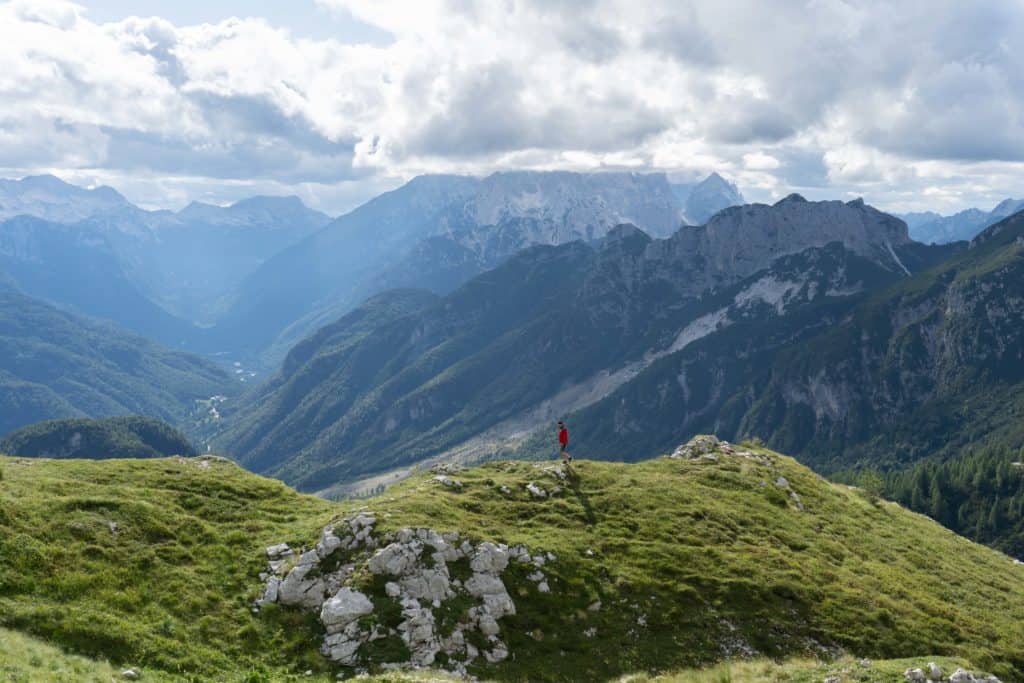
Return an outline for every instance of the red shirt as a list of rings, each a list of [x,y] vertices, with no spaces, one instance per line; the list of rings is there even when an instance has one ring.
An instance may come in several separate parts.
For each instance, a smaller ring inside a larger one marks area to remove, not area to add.
[[[560,444],[567,445],[569,440],[569,437],[567,429],[563,428],[560,431],[558,436]]]

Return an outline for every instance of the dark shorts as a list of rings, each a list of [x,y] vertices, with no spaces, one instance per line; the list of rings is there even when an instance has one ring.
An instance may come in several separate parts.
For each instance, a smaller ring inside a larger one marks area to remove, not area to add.
[[[561,444],[561,452],[565,452],[567,448],[567,444]]]

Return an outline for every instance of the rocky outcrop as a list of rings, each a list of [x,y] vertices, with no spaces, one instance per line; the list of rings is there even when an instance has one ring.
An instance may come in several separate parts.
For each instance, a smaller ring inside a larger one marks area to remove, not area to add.
[[[503,577],[512,562],[531,570],[528,579],[539,594],[552,590],[542,568],[557,559],[553,553],[531,555],[526,547],[475,541],[425,528],[405,529],[381,535],[375,534],[376,516],[365,512],[324,528],[317,546],[307,551],[280,544],[266,548],[269,570],[262,575],[265,584],[262,595],[256,602],[256,608],[275,603],[316,613],[326,632],[321,647],[322,654],[336,663],[358,669],[377,664],[385,668],[442,666],[463,675],[468,664],[481,660],[498,664],[510,656],[509,646],[501,639],[501,619],[516,613],[516,607]],[[371,654],[378,648],[384,659]]]
[[[727,441],[722,441],[713,435],[698,435],[685,444],[681,445],[668,457],[672,459],[699,460],[710,462],[719,462],[722,457],[742,458],[775,467],[770,457],[748,449],[735,447]],[[805,509],[803,502],[799,495],[791,486],[789,481],[784,476],[779,476],[775,479],[774,486],[784,492],[792,502],[794,507],[802,513]],[[762,482],[762,486],[767,486],[767,482]]]
[[[929,662],[924,668],[917,667],[908,669],[904,672],[904,678],[910,683],[1000,683],[999,679],[994,676],[977,677],[971,673],[959,668],[947,679],[941,667],[933,662]]]

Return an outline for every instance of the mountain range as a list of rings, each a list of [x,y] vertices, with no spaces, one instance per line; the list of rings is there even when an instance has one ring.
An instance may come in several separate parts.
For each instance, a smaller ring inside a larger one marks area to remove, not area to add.
[[[255,197],[224,207],[194,202],[178,212],[140,210],[111,188],[81,189],[51,176],[29,177],[0,185],[0,264],[25,292],[84,314],[107,319],[173,347],[273,368],[292,345],[377,293],[398,287],[417,287],[444,294],[528,246],[598,239],[619,222],[632,222],[657,235],[668,235],[685,222],[701,221],[720,208],[743,202],[737,189],[715,173],[700,183],[673,184],[662,174],[512,172],[481,178],[462,176],[423,176],[333,221],[293,197]]]
[[[743,203],[738,191],[716,174],[693,187],[674,187],[664,174],[537,172],[507,172],[480,178],[456,176],[423,176],[344,215],[319,232],[265,263],[245,281],[234,304],[215,329],[225,345],[232,339],[247,339],[253,349],[270,348],[269,358],[276,362],[298,341],[349,311],[371,295],[393,288],[420,288],[444,295],[475,275],[488,271],[521,250],[534,245],[558,245],[577,240],[595,242],[620,223],[633,223],[657,236],[669,236],[688,219],[687,210],[699,211],[701,218],[714,207]]]
[[[987,227],[1024,209],[1024,199],[1005,199],[989,212],[974,208],[965,210],[949,216],[943,216],[934,212],[924,212],[899,215],[908,223],[911,235],[915,240],[925,243],[943,244],[958,241],[969,241]]]
[[[453,454],[479,459],[528,446],[529,435],[558,419],[644,387],[649,377],[675,378],[663,368],[699,340],[722,351],[701,364],[736,363],[736,350],[723,342],[738,329],[778,324],[778,335],[756,334],[762,355],[838,321],[863,293],[904,278],[948,256],[958,247],[928,247],[910,241],[904,222],[858,202],[809,202],[795,194],[773,205],[749,205],[723,210],[701,227],[684,226],[667,238],[653,238],[635,226],[619,225],[598,242],[529,248],[442,298],[411,289],[380,296],[293,348],[278,374],[227,411],[227,427],[216,442],[246,465],[312,490]],[[633,452],[653,453],[699,426],[683,409],[645,419],[603,415],[601,425],[582,418],[580,444],[593,457],[612,457],[621,444],[606,432],[611,428],[630,441]],[[717,413],[714,403],[698,412],[709,420]],[[722,395],[720,387],[708,386],[712,402]],[[522,455],[539,455],[547,450],[538,444]],[[746,375],[728,379],[741,386]],[[688,381],[697,392],[697,376]]]

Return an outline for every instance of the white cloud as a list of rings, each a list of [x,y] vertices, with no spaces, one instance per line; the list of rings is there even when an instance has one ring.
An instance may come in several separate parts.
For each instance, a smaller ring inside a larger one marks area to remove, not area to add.
[[[860,195],[891,209],[951,209],[1020,194],[1024,162],[1024,58],[1016,47],[1024,33],[1024,6],[1012,0],[965,4],[956,0],[689,0],[316,0],[391,34],[393,41],[375,45],[301,39],[260,19],[235,19],[197,26],[176,26],[165,20],[130,18],[109,25],[92,22],[85,8],[58,0],[15,0],[0,5],[0,156],[14,172],[56,171],[70,177],[129,178],[135,188],[148,179],[178,196],[189,187],[231,198],[246,187],[300,191],[328,202],[356,200],[414,174],[433,171],[482,173],[505,168],[623,168],[662,170],[684,175],[717,170],[738,180],[748,196],[767,199],[796,190],[812,196]]]

